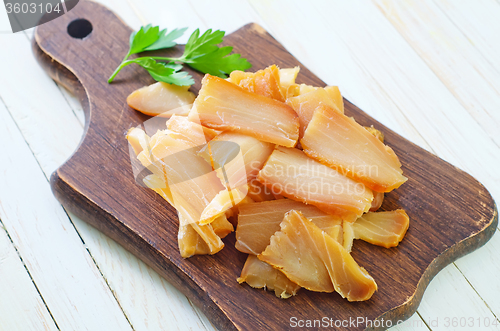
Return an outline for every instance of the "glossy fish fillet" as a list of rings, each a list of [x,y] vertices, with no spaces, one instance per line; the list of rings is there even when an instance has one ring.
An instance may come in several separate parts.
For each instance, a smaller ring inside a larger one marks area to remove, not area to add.
[[[190,224],[189,224],[179,226],[178,237],[178,244],[180,253],[183,258],[188,258],[195,255],[205,255],[210,254],[210,250],[207,244],[203,241],[199,235],[193,228]]]
[[[179,242],[179,247],[184,244],[184,250],[189,251],[189,247],[200,247],[195,249],[195,253],[200,249],[204,247],[201,242],[205,243],[208,249],[208,254],[212,255],[220,251],[224,246],[224,244],[219,236],[216,234],[214,229],[211,224],[203,225],[196,223],[190,223],[185,219],[181,213],[178,213],[179,219],[179,231],[187,226],[191,227],[198,235],[199,237],[195,242],[193,238],[188,238],[193,241],[187,241]],[[184,240],[186,238],[180,238]],[[179,241],[179,235],[178,238]]]
[[[404,183],[408,179],[402,175],[401,164],[398,158],[392,149],[384,144],[372,134],[352,119],[325,106],[319,106],[315,112],[301,140],[301,144],[306,154],[312,158],[329,166],[379,192],[389,192]]]
[[[162,82],[158,82],[139,89],[131,93],[127,98],[127,102],[129,106],[141,112],[150,116],[170,117],[172,115],[176,113],[187,113],[191,108],[191,106],[195,99],[195,95],[188,90],[190,86],[177,86]]]
[[[290,281],[283,273],[264,262],[259,260],[255,255],[249,255],[243,268],[241,275],[237,280],[240,284],[245,282],[254,288],[262,288],[270,290],[274,290],[276,296],[283,299],[286,299],[296,294],[301,287]]]
[[[287,91],[291,86],[295,84],[295,81],[298,74],[300,70],[300,66],[297,66],[293,68],[289,68],[279,69],[279,71],[280,83],[282,91]]]
[[[225,214],[222,214],[222,215],[214,219],[214,221],[210,224],[212,227],[216,235],[220,237],[220,238],[224,238],[229,234],[234,231],[234,228],[232,224],[228,220]]]
[[[330,97],[336,105],[337,109],[344,113],[344,105],[343,98],[338,87],[339,86],[328,86],[324,88],[326,92],[330,95]]]
[[[153,190],[168,202],[171,206],[175,208],[173,201],[172,195],[168,186],[162,178],[154,174],[150,174],[143,179],[144,184],[149,188]]]
[[[284,146],[293,147],[297,142],[299,125],[297,116],[291,107],[281,102],[247,91],[236,85],[222,79],[206,74],[202,81],[202,87],[194,104],[195,112],[190,113],[189,118],[198,116],[201,125],[214,129],[224,131],[232,131],[249,135],[263,141]]]
[[[265,69],[257,71],[254,76],[255,91],[254,92],[261,95],[283,102],[285,101],[281,88],[280,79],[279,69],[275,64]]]
[[[373,212],[376,211],[382,206],[385,194],[383,192],[379,192],[373,191],[374,197],[373,202],[372,200],[372,205],[369,211]],[[365,129],[373,135],[383,143],[384,141],[384,134],[380,131],[376,129],[372,126],[370,127],[365,127]]]
[[[348,222],[343,222],[342,225],[343,232],[342,245],[347,252],[351,252],[353,244],[355,237],[354,231],[352,223]]]
[[[275,200],[276,198],[268,188],[255,179],[253,179],[249,181],[248,185],[248,189],[247,196],[251,198],[253,201],[258,202]]]
[[[251,92],[283,102],[285,101],[282,92],[282,88],[280,82],[280,71],[276,65],[273,65],[254,73],[250,73],[238,71],[234,71],[230,74],[229,81],[241,87],[247,91]]]
[[[208,224],[212,222],[215,218],[223,214],[227,211],[234,207],[246,198],[248,187],[247,185],[244,185],[234,189],[225,189],[219,192],[208,204],[204,209],[201,214],[199,222],[201,224]]]
[[[293,282],[307,289],[322,292],[337,292],[343,297],[350,301],[362,301],[370,299],[373,294],[377,289],[377,285],[374,280],[365,269],[361,268],[347,251],[334,239],[328,235],[307,219],[298,211],[290,211],[285,216],[280,226],[281,230],[275,233],[271,238],[271,243],[262,254],[258,255],[259,259],[270,264],[281,271]]]
[[[222,249],[224,245],[216,233],[211,225],[200,226],[197,224],[188,223],[179,212],[179,222],[178,243],[180,251],[182,257],[187,258],[194,255],[210,254],[214,254]],[[174,207],[173,200],[169,187],[161,178],[153,174],[146,176],[143,180],[146,186],[153,190],[162,197],[170,204]],[[219,230],[222,234],[225,225],[222,219],[219,221]]]
[[[149,138],[143,130],[138,128],[131,128],[127,133],[126,139],[127,139],[129,143],[132,147],[136,155],[143,151],[142,150],[150,148],[149,147]]]
[[[341,111],[337,106],[336,102],[332,98],[325,88],[318,88],[310,92],[294,97],[288,98],[285,102],[293,108],[299,117],[300,129],[300,137],[302,137],[307,127],[313,116],[314,112],[319,105],[324,105],[330,107],[331,110]]]
[[[207,224],[223,214],[237,203],[245,196],[246,192],[238,192],[228,193],[211,167],[203,158],[197,155],[199,147],[184,140],[174,138],[161,132],[150,139],[152,146],[148,156],[145,150],[139,154],[138,159],[155,174],[166,181],[171,192],[174,206],[188,223],[194,223]]]
[[[247,184],[251,180],[256,176],[274,149],[274,145],[266,142],[262,142],[255,138],[250,136],[232,132],[223,132],[210,141],[206,147],[201,150],[199,155],[207,160],[217,172],[218,176],[225,185],[232,188]]]
[[[399,210],[382,212],[371,212],[367,213],[358,219],[353,225],[354,235],[356,239],[361,239],[372,244],[388,248],[397,246],[404,237],[409,226],[409,218],[407,214],[404,210],[400,209]]]
[[[325,232],[338,238],[338,226],[342,225],[342,220],[338,217],[326,214],[313,205],[308,205],[289,199],[276,200],[242,205],[239,209],[238,224],[236,231],[236,239],[235,248],[242,252],[256,255],[261,253],[269,245],[271,236],[276,232],[280,230],[280,224],[283,220],[284,214],[291,210],[298,210],[302,212],[304,216],[311,220]]]
[[[334,239],[341,245],[343,245],[343,239],[344,235],[343,233],[343,229],[342,225],[335,225],[329,230],[328,234]]]
[[[247,195],[240,202],[230,209],[225,213],[227,218],[229,219],[234,226],[237,226],[237,218],[239,213],[239,209],[242,205],[250,203],[254,203],[254,200],[252,199]]]
[[[172,193],[174,204],[176,208],[184,217],[190,223],[198,223],[204,210],[220,191],[224,190],[224,188],[209,164],[202,158],[197,155],[197,150],[183,140],[175,139],[165,135],[156,140],[155,146],[151,146],[151,158],[155,168],[162,170]]]
[[[204,127],[198,124],[187,119],[187,117],[173,115],[166,123],[168,130],[172,131],[172,136],[177,139],[181,139],[186,140],[195,145],[203,145],[217,136],[219,132],[209,128]]]
[[[369,211],[373,212],[376,211],[382,206],[385,194],[382,192],[380,192],[372,191],[374,196],[374,198],[373,200]]]
[[[345,220],[353,222],[365,212],[369,210],[373,196],[372,192],[363,185],[308,157],[304,152],[296,149],[278,147],[271,155],[263,168],[258,174],[257,179],[274,192],[295,200],[314,205],[323,211],[341,217]]]
[[[364,127],[364,128],[378,139],[383,143],[385,138],[383,133],[381,131],[374,128],[373,125],[370,127]]]

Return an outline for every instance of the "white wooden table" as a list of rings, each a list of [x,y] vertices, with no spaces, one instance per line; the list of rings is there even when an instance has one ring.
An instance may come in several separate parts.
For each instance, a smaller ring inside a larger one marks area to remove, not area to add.
[[[148,22],[168,28],[189,26],[182,43],[195,28],[215,28],[230,32],[249,22],[258,22],[314,73],[330,85],[338,85],[343,95],[366,112],[403,136],[476,177],[487,187],[496,200],[500,200],[500,2],[496,0],[412,0],[300,1],[278,0],[267,1],[137,0],[102,0],[101,2],[116,12],[134,29]],[[11,34],[5,10],[0,7],[0,330],[214,330],[209,321],[191,302],[151,269],[104,235],[64,210],[51,193],[48,180],[50,174],[72,154],[81,138],[84,120],[81,106],[69,93],[52,81],[37,64],[29,48],[33,30]],[[465,330],[500,329],[492,324],[500,315],[500,238],[498,233],[484,247],[448,266],[431,282],[415,315],[394,330]]]

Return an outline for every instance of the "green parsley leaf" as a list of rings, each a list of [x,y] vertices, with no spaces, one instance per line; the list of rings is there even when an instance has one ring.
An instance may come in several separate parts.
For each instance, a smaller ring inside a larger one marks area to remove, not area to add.
[[[137,59],[129,60],[132,62],[138,64],[148,71],[153,78],[157,81],[164,82],[181,86],[190,85],[194,84],[194,80],[188,73],[184,72],[177,72],[182,69],[182,65],[173,63],[156,62],[153,58],[139,58]]]
[[[167,33],[167,29],[160,31],[159,35],[159,39],[148,47],[144,48],[144,51],[149,51],[169,48],[173,47],[177,44],[173,41],[176,39],[183,35],[183,34],[187,29],[188,28],[183,28],[181,29],[175,29],[170,32],[171,33],[165,34]]]
[[[134,59],[128,60],[130,55],[142,52],[163,49],[172,47],[177,44],[173,41],[178,38],[185,32],[186,28],[172,30],[168,35],[166,29],[160,31],[158,26],[147,25],[140,28],[137,32],[133,32],[130,37],[130,48],[127,55],[108,80],[110,84],[121,69],[130,64],[135,63],[146,69],[155,80],[182,86],[194,84],[194,80],[188,73],[179,72],[183,66],[175,62],[184,63],[201,72],[224,78],[234,70],[245,70],[251,67],[251,64],[239,54],[230,54],[234,48],[229,46],[221,47],[217,46],[223,42],[224,31],[210,29],[201,35],[198,28],[191,35],[185,47],[184,53],[180,58],[162,57],[141,57]],[[157,60],[167,62],[157,62]]]
[[[133,54],[134,54],[146,51],[170,48],[177,44],[173,41],[180,37],[184,33],[187,28],[177,29],[172,30],[171,32],[167,34],[167,29],[160,30],[158,26],[153,26],[150,24],[142,27],[137,31],[132,32],[129,39],[129,51],[121,63],[113,73],[108,80],[108,83],[111,83],[121,69],[127,65],[136,62],[127,60]]]
[[[162,78],[162,80],[157,79],[150,71],[151,76],[158,81],[162,81],[167,83],[176,85],[181,86],[189,86],[195,84],[194,80],[191,75],[190,75],[186,72],[176,72],[169,76],[166,76]]]
[[[149,46],[155,43],[160,37],[160,31],[158,26],[154,26],[154,27],[150,24],[140,28],[139,31],[132,33],[130,39],[130,46],[129,55],[139,53],[145,50]]]
[[[221,43],[226,32],[218,30],[213,32],[210,28],[200,37],[198,28],[191,35],[186,45],[184,54],[178,61],[186,63],[193,68],[202,72],[221,77],[226,78],[228,74],[235,70],[244,70],[248,69],[252,66],[245,58],[241,58],[241,54],[235,54],[229,55],[233,48],[228,46],[224,47],[216,46]]]

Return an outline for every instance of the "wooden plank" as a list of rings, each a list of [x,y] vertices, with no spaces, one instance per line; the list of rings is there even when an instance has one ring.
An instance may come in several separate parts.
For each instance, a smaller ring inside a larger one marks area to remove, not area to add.
[[[37,162],[6,108],[2,107],[0,111],[0,138],[3,154],[0,160],[0,199],[1,203],[0,218],[24,262],[45,302],[49,308],[59,328],[74,330],[91,330],[110,329],[131,330],[130,326],[101,275],[60,205],[53,197],[48,183]]]
[[[124,312],[136,331],[163,330],[173,329],[178,330],[214,330],[214,328],[203,315],[200,319],[199,313],[182,293],[156,272],[117,243],[92,226],[70,213],[71,218],[86,244],[93,257]]]
[[[32,57],[28,40],[20,36],[8,40],[13,53],[3,54],[5,62],[0,65],[0,69],[5,74],[0,79],[2,85],[1,96],[9,105],[9,109],[37,159],[47,178],[55,168],[64,162],[75,150],[83,133],[82,123],[76,119],[57,88]],[[100,270],[135,330],[163,329],[173,323],[180,329],[214,329],[203,315],[200,319],[198,310],[190,304],[186,297],[141,261],[99,231],[71,215],[71,219]],[[80,111],[78,115],[82,121],[83,111],[77,99],[61,88],[69,99],[73,109]],[[25,92],[34,96],[33,102],[28,103],[22,96]],[[16,72],[10,70],[13,64],[20,65]],[[50,132],[50,137],[40,137],[41,132]],[[23,75],[30,75],[30,80],[26,82]],[[25,89],[21,91],[16,87],[24,85]],[[67,227],[72,226],[68,220]]]
[[[500,112],[496,111],[500,104],[500,71],[497,63],[498,55],[490,54],[485,56],[483,52],[499,46],[477,48],[474,42],[459,29],[461,22],[454,22],[447,17],[444,11],[431,0],[424,1],[416,0],[395,1],[389,0],[374,0],[380,10],[428,65],[471,115],[490,136],[495,143],[500,147],[500,136],[497,129],[500,124]],[[483,24],[483,20],[488,21],[489,17],[495,21],[494,25],[498,30],[498,17],[494,18],[494,13],[500,10],[496,8],[494,12],[480,16],[475,25]],[[498,45],[498,38],[492,38],[489,42]],[[478,6],[478,3],[474,2],[474,6]],[[499,7],[492,4],[492,8]],[[482,8],[487,12],[486,6]],[[469,32],[474,35],[473,30]]]
[[[497,318],[500,318],[500,300],[497,294],[500,293],[500,284],[497,275],[500,275],[500,258],[498,252],[498,247],[500,247],[500,229],[487,244],[479,250],[468,255],[456,261],[456,264],[482,298],[486,303]]]
[[[140,12],[146,22],[166,28],[170,29],[182,27],[189,27],[183,36],[179,39],[179,43],[186,43],[191,33],[197,28],[203,31],[210,28],[214,30],[219,29],[224,30],[228,34],[238,29],[248,23],[257,23],[265,29],[267,28],[266,24],[254,10],[246,0],[223,0],[219,1],[215,4],[209,1],[197,0],[186,1],[182,0],[148,0],[146,5],[142,0],[128,0],[134,3],[134,5]]]
[[[128,67],[122,74],[120,83],[109,85],[105,83],[106,73],[102,69],[90,70],[91,59],[103,53],[109,54],[110,68],[122,58],[108,49],[112,44],[115,51],[122,39],[123,53],[130,30],[117,29],[119,24],[109,12],[100,13],[97,5],[87,2],[61,19],[37,28],[37,42],[47,55],[68,66],[78,77],[87,90],[90,101],[91,122],[87,137],[76,155],[59,170],[53,180],[58,197],[93,224],[106,231],[167,276],[208,311],[219,325],[224,327],[249,328],[249,316],[256,323],[256,314],[262,314],[270,328],[283,324],[282,317],[292,313],[307,313],[294,308],[313,307],[318,312],[335,311],[357,315],[355,310],[368,314],[361,304],[345,306],[334,296],[325,297],[307,292],[279,307],[281,314],[268,314],[276,306],[259,299],[256,292],[248,291],[235,283],[234,278],[239,271],[240,257],[230,245],[220,253],[208,259],[202,258],[183,260],[173,253],[177,245],[175,235],[171,228],[177,221],[161,202],[133,183],[126,161],[127,145],[119,133],[144,120],[143,116],[123,106],[121,102],[131,90],[148,82],[150,78],[136,67]],[[398,248],[399,253],[382,263],[401,265],[411,245],[415,245],[420,249],[411,251],[411,260],[426,260],[422,265],[429,266],[434,254],[450,247],[449,251],[436,259],[420,284],[424,286],[434,272],[459,254],[461,244],[471,243],[466,249],[476,247],[470,242],[481,238],[471,226],[491,225],[488,230],[494,231],[493,216],[493,209],[482,211],[476,208],[491,206],[491,200],[480,202],[466,201],[454,195],[455,190],[479,190],[487,198],[488,194],[470,177],[402,139],[348,103],[345,112],[354,116],[363,124],[374,123],[385,131],[387,140],[400,156],[410,180],[398,193],[397,199],[388,195],[386,203],[408,208],[414,221],[406,240]],[[227,39],[260,68],[274,61],[283,66],[298,63],[258,27],[249,26]],[[383,310],[382,302],[392,302],[396,293],[404,303],[409,298],[419,298],[419,293],[403,293],[417,284],[407,281],[410,275],[420,278],[419,274],[404,272],[404,282],[393,282],[396,273],[402,270],[394,265],[389,281],[385,272],[387,268],[380,269],[371,264],[365,264],[382,285],[369,309]],[[86,16],[91,12],[97,33],[82,42],[73,40],[66,34],[65,25],[77,15]],[[53,74],[58,69],[58,79],[71,79],[60,67],[53,68],[54,62],[40,56],[41,63]],[[360,262],[364,258],[372,262],[376,252],[360,243],[356,255]],[[466,229],[475,235],[469,240],[458,238],[455,230]],[[304,69],[302,81],[317,84],[322,83]],[[113,44],[105,40],[110,36],[97,31],[109,31],[113,27]],[[110,155],[114,156],[112,163],[104,163]],[[127,76],[136,76],[138,80],[126,80]],[[99,195],[104,184],[107,194]],[[259,305],[244,305],[259,300]],[[142,201],[150,202],[145,210]],[[447,238],[440,236],[443,231],[447,232]],[[473,188],[462,186],[468,182]],[[407,289],[395,290],[399,285]],[[126,171],[113,172],[115,168]],[[212,282],[215,277],[221,282]],[[427,222],[421,219],[430,217]],[[392,290],[389,297],[388,287]]]
[[[5,331],[16,331],[31,330],[35,331],[50,330],[57,330],[57,327],[38,292],[21,260],[1,223],[0,224],[0,298],[0,330]],[[4,106],[0,102],[0,109]]]
[[[430,284],[424,295],[419,311],[422,316],[426,316],[426,323],[433,331],[442,330],[461,329],[459,328],[474,330],[499,330],[500,326],[500,321],[489,309],[485,309],[486,304],[475,292],[462,290],[470,286],[465,278],[457,276],[455,271],[456,265],[450,265],[439,274],[435,278]],[[450,305],[450,302],[462,302],[463,300],[469,304],[464,304]],[[438,315],[435,310],[436,306],[441,307],[442,312]]]
[[[470,44],[479,51],[481,56],[488,60],[489,63],[496,68],[497,72],[500,72],[500,61],[497,60],[500,56],[500,42],[498,42],[498,32],[500,29],[500,3],[496,0],[457,1],[449,0],[434,1],[447,18],[451,20],[457,29],[469,40]]]
[[[2,43],[9,45],[10,52],[0,52],[0,87],[1,85],[0,95],[19,127],[24,133],[25,137],[39,162],[48,174],[52,172],[69,157],[71,152],[80,141],[83,130],[79,122],[69,108],[57,87],[38,67],[33,57],[30,43],[22,33],[1,35],[0,39]],[[58,123],[57,130],[51,130],[51,123]]]
[[[389,330],[394,331],[420,331],[431,330],[426,324],[417,312],[413,315],[407,320],[389,329]]]
[[[299,59],[330,84],[339,85],[343,94],[386,125],[444,158],[463,167],[481,179],[498,199],[500,192],[497,188],[496,164],[500,161],[498,149],[460,104],[419,57],[370,3],[356,1],[339,3],[325,2],[313,8],[302,6],[300,15],[294,13],[299,4],[274,2],[271,8],[264,2],[253,2],[254,7],[264,17],[277,38],[289,49],[300,54]],[[477,268],[477,284],[499,284],[494,276],[498,272],[493,262],[483,274]],[[302,17],[309,17],[309,30],[292,24]],[[432,305],[435,316],[446,317],[447,312],[438,305]],[[441,296],[453,298],[453,292],[440,291]],[[461,300],[452,300],[461,306],[470,304]],[[459,271],[453,271],[453,277],[463,278]],[[477,265],[471,260],[470,270],[476,270]],[[473,289],[468,286],[462,290],[473,294]],[[486,259],[496,259],[495,255],[482,255]],[[467,132],[467,139],[463,139],[463,132]],[[453,109],[453,116],[449,118],[450,109]],[[335,13],[333,19],[328,19],[331,13]],[[478,256],[481,251],[471,255]]]

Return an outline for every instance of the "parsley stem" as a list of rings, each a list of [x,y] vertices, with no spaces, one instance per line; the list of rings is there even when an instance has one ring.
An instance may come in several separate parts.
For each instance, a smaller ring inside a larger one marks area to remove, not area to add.
[[[130,64],[135,63],[135,61],[131,60],[124,60],[116,69],[110,77],[109,76],[108,83],[111,83],[119,72],[122,69],[126,66]],[[126,59],[128,56],[125,58]]]
[[[184,62],[183,57],[178,58],[162,57],[147,57],[156,60],[164,61],[175,62],[180,62],[185,63],[185,60]]]
[[[130,55],[130,51],[125,57],[121,64],[120,64],[109,78],[107,83],[111,83],[119,72],[126,66],[132,63],[134,63],[138,60],[141,60],[149,58],[156,60],[166,61],[171,62],[180,62],[185,63],[184,58],[182,57],[178,58],[160,57],[142,57],[136,58],[133,60],[127,60]]]

